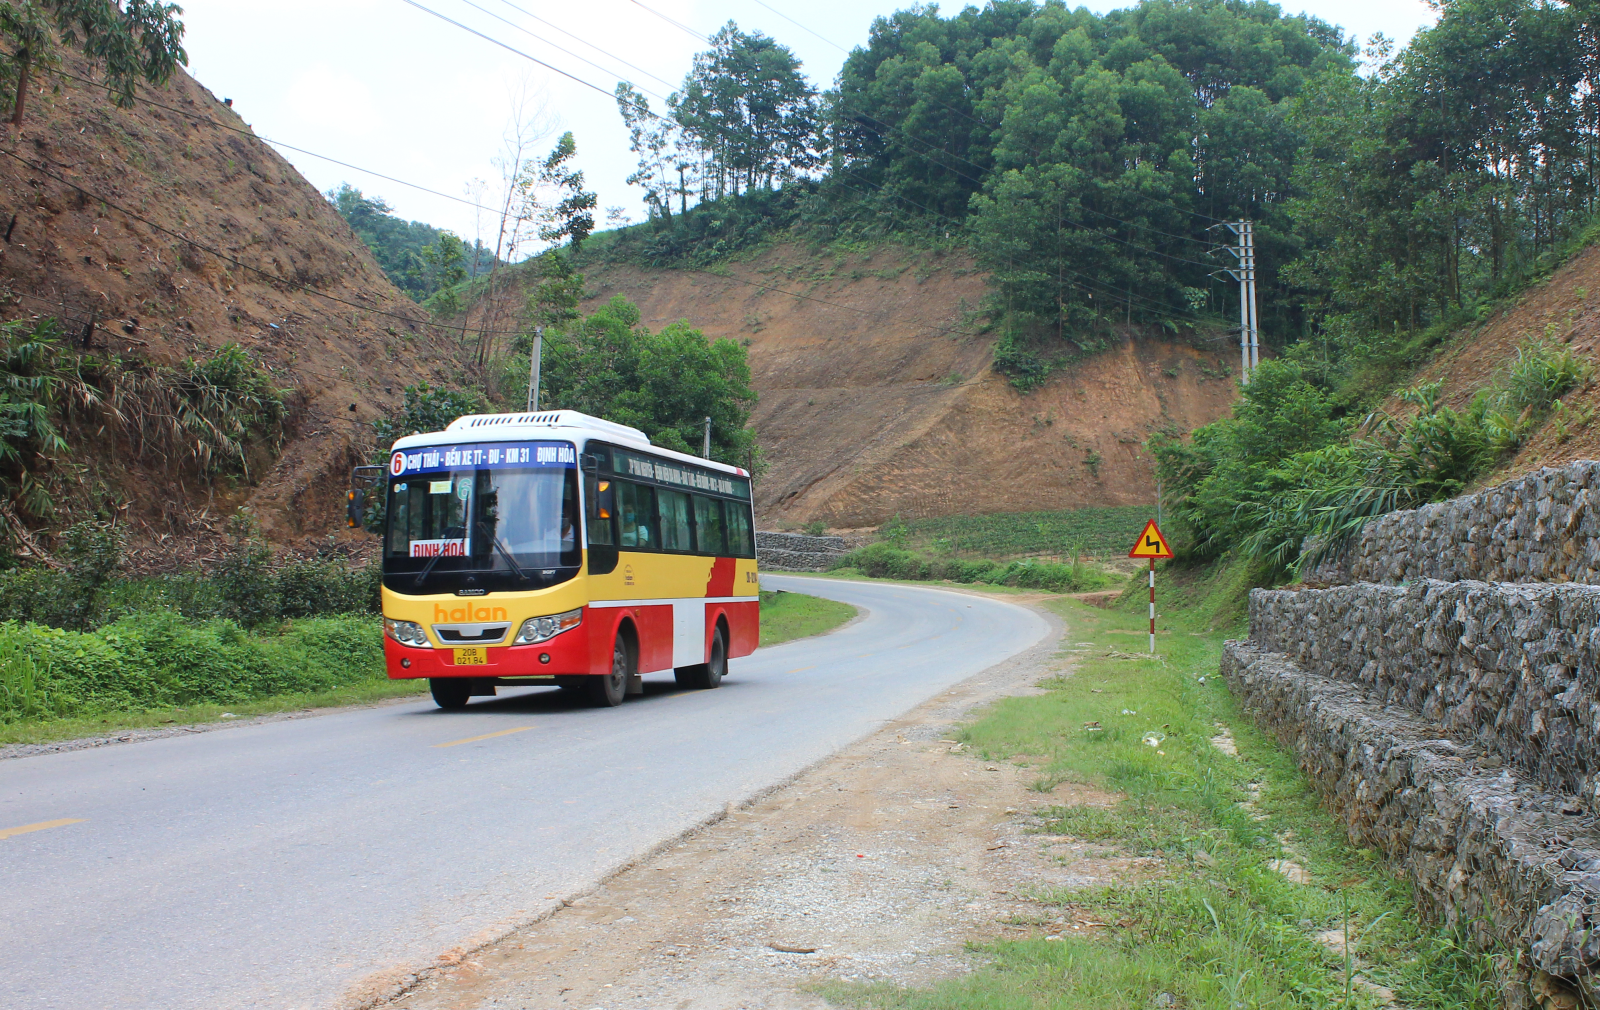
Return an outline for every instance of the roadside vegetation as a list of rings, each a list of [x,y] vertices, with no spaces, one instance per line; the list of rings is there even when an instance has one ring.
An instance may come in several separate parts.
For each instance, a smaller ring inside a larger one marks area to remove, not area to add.
[[[1099,846],[1108,854],[1159,859],[1154,879],[1104,888],[1040,890],[1033,937],[991,944],[983,951],[993,959],[974,973],[922,990],[829,984],[825,994],[843,1005],[901,1010],[1014,1007],[1106,1010],[1377,1007],[1376,986],[1387,987],[1404,1007],[1472,1010],[1498,1007],[1488,956],[1466,952],[1456,936],[1420,922],[1406,882],[1386,869],[1374,852],[1351,847],[1287,752],[1244,719],[1216,674],[1222,640],[1242,631],[1236,617],[1218,626],[1246,575],[1214,568],[1202,578],[1179,570],[1163,574],[1157,659],[1147,656],[1142,592],[1129,592],[1120,608],[1102,610],[1065,599],[1047,602],[1069,624],[1062,658],[1076,661],[1072,675],[1043,682],[1044,693],[998,701],[959,734],[975,756],[986,761],[1012,761],[1031,769],[1041,795],[1065,781],[1089,783],[1122,797],[1114,807],[1045,807],[1038,830]],[[1101,923],[1080,931],[1058,925],[1064,919]],[[1348,962],[1338,939],[1350,936]]]
[[[911,581],[928,581],[1039,589],[1055,592],[1077,592],[1105,588],[1119,579],[1094,564],[1080,558],[1068,563],[1043,562],[1032,559],[1004,562],[983,559],[969,560],[946,557],[932,557],[897,548],[886,542],[878,542],[849,553],[840,558],[829,571],[830,575],[847,578],[860,576]]]
[[[760,644],[763,648],[832,631],[855,617],[858,611],[851,605],[804,594],[778,590],[761,590],[759,598],[760,624]]]
[[[1398,392],[1391,407],[1356,417],[1307,363],[1292,356],[1262,363],[1230,416],[1197,429],[1190,439],[1158,438],[1151,442],[1172,514],[1179,520],[1170,531],[1186,557],[1210,560],[1233,550],[1272,562],[1269,579],[1283,577],[1341,547],[1373,516],[1454,497],[1511,455],[1546,422],[1572,427],[1590,424],[1594,410],[1568,408],[1561,398],[1591,382],[1595,367],[1563,344],[1532,340],[1462,407],[1447,404],[1438,381]],[[1301,546],[1313,538],[1304,557]]]
[[[1153,512],[1149,506],[1084,507],[1075,509],[953,516],[891,521],[879,533],[895,545],[933,555],[970,556],[1005,559],[1028,555],[1068,557],[1123,558]]]

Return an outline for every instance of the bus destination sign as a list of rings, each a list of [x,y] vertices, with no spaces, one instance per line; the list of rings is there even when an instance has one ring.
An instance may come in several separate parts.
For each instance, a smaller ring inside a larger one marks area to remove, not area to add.
[[[392,477],[466,469],[491,469],[570,466],[576,466],[576,450],[572,444],[556,442],[508,442],[434,446],[394,451],[389,468]]]
[[[749,481],[729,475],[642,456],[620,449],[613,449],[614,472],[621,476],[639,477],[669,486],[704,491],[746,499],[750,496]]]

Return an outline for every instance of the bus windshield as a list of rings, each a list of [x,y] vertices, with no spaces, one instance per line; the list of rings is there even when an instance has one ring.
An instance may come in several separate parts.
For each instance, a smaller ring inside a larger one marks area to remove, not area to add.
[[[391,463],[383,566],[385,583],[396,591],[414,593],[455,592],[465,590],[499,591],[542,587],[572,577],[581,560],[576,460],[575,448],[565,443],[499,443],[467,446],[444,446],[396,453]]]

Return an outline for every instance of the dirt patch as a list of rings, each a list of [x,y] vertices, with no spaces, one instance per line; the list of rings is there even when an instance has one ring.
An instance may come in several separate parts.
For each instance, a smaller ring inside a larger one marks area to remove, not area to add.
[[[448,380],[451,343],[425,312],[391,285],[362,243],[326,199],[226,106],[180,68],[166,88],[140,88],[141,101],[128,111],[112,107],[103,90],[65,76],[34,98],[22,133],[0,125],[0,231],[0,313],[9,318],[47,315],[62,320],[63,341],[96,356],[159,364],[206,356],[225,343],[239,343],[291,393],[289,436],[279,456],[254,459],[251,476],[237,487],[166,472],[159,459],[100,437],[74,449],[75,474],[59,473],[57,495],[123,517],[138,546],[166,554],[173,538],[205,539],[241,504],[252,504],[275,541],[286,542],[342,530],[343,485],[349,464],[363,461],[372,437],[371,421],[398,403],[405,384]],[[62,71],[81,79],[96,76],[81,58],[64,51]]]
[[[1220,355],[1155,337],[1126,342],[1063,370],[1035,392],[1021,395],[990,367],[995,334],[982,331],[975,312],[988,293],[986,277],[968,257],[888,246],[845,254],[781,242],[712,270],[650,270],[613,263],[585,267],[589,311],[618,294],[639,305],[643,323],[655,329],[682,319],[714,338],[736,339],[748,345],[753,385],[760,395],[752,420],[771,467],[756,487],[758,518],[764,528],[798,528],[816,519],[837,530],[874,526],[898,514],[905,518],[1147,502],[1154,493],[1153,461],[1142,446],[1151,433],[1173,427],[1186,431],[1228,412],[1237,392],[1236,381]],[[502,315],[521,305],[522,291],[507,290]],[[485,311],[480,305],[465,317],[471,323]]]
[[[1415,378],[1416,385],[1442,378],[1449,403],[1458,408],[1465,406],[1477,390],[1489,384],[1514,357],[1520,344],[1536,339],[1568,344],[1576,355],[1596,362],[1600,356],[1600,246],[1591,246],[1578,253],[1546,282],[1535,287],[1477,327],[1456,334],[1431,364]],[[1569,431],[1565,438],[1549,424],[1529,441],[1510,464],[1487,479],[1495,484],[1543,466],[1600,457],[1600,382],[1592,382],[1562,399],[1570,407],[1594,410],[1597,419]]]
[[[1105,927],[1082,910],[1040,905],[1031,897],[1046,888],[1087,886],[1153,877],[1161,864],[1062,836],[1038,834],[1040,809],[1063,804],[1111,805],[1120,797],[1070,783],[1036,792],[1030,762],[996,763],[973,758],[955,739],[956,723],[985,701],[1034,690],[1037,680],[1071,673],[1063,663],[1019,660],[967,681],[815,767],[789,785],[712,825],[535,924],[428,976],[393,1005],[409,1008],[536,1007],[816,1010],[829,1006],[805,986],[830,979],[921,985],[971,970],[981,957],[968,944],[1000,937],[1055,936]]]

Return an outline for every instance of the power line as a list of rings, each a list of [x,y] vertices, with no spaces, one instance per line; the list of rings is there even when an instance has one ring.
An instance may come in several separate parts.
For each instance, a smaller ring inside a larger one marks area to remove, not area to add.
[[[529,55],[502,41],[478,31],[422,5],[414,0],[403,0],[408,4],[433,15],[459,28],[540,65],[552,69],[592,90],[606,94],[602,88],[566,72],[553,67],[549,64]],[[1082,230],[1103,238],[1108,238],[1126,245],[1135,250],[1210,269],[1216,265],[1214,264],[1188,260],[1155,250],[1140,246],[1078,222],[1070,222],[1063,220],[1059,224],[1067,224],[1077,229]],[[915,207],[959,227],[961,223],[937,211],[915,202],[900,194],[891,192],[880,186],[877,191]],[[1138,297],[1137,301],[1142,305],[1157,309],[1170,316],[1186,316],[1197,321],[1208,321],[1197,315],[1174,310],[1172,307]],[[1108,285],[1100,284],[1099,288],[1103,293],[1111,295],[1116,301],[1132,303],[1135,299],[1131,292],[1118,291]],[[641,3],[637,0],[633,0],[637,5],[651,13],[656,15],[691,33],[696,34],[691,30]],[[664,122],[674,122],[667,117],[646,108],[645,113],[654,119]],[[932,160],[929,156],[910,148],[912,154]],[[1086,285],[1074,282],[1072,286],[1085,290],[1091,290]],[[847,306],[839,306],[835,306],[853,311],[859,311]],[[836,304],[813,298],[809,300],[820,301],[824,304]],[[1080,277],[1084,276],[1074,270],[1068,272]],[[687,268],[693,272],[706,273],[710,272]],[[844,187],[857,192],[863,192],[847,185]],[[796,297],[809,298],[811,297],[790,293]],[[594,47],[597,51],[606,52],[598,47]],[[699,39],[705,37],[696,35]],[[847,169],[853,175],[857,174]],[[869,185],[873,184],[864,180]],[[1062,268],[1058,267],[1058,273]]]
[[[502,16],[490,11],[471,0],[461,0],[461,2],[479,11],[484,14],[501,22],[555,49],[596,69],[608,74],[613,73],[610,69],[560,46],[526,28]],[[611,54],[606,54],[621,63],[649,76],[654,77],[641,69]],[[597,47],[590,45],[590,47],[600,52],[605,52]]]
[[[88,189],[10,150],[0,148],[0,154],[9,157],[89,198],[101,203],[154,230],[188,244],[267,280],[365,312],[397,319],[413,325],[433,326],[444,330],[457,330],[465,334],[465,327],[442,324],[425,318],[420,319],[342,298],[305,283],[293,280],[246,263],[222,251],[158,224],[133,211],[104,195]],[[47,163],[63,169],[67,167],[53,161]],[[495,331],[514,335],[515,331]]]
[[[509,0],[500,0],[507,6],[561,33],[585,46],[610,57],[628,67],[648,76],[669,88],[674,86],[672,83],[596,46],[579,36],[513,3]]]

